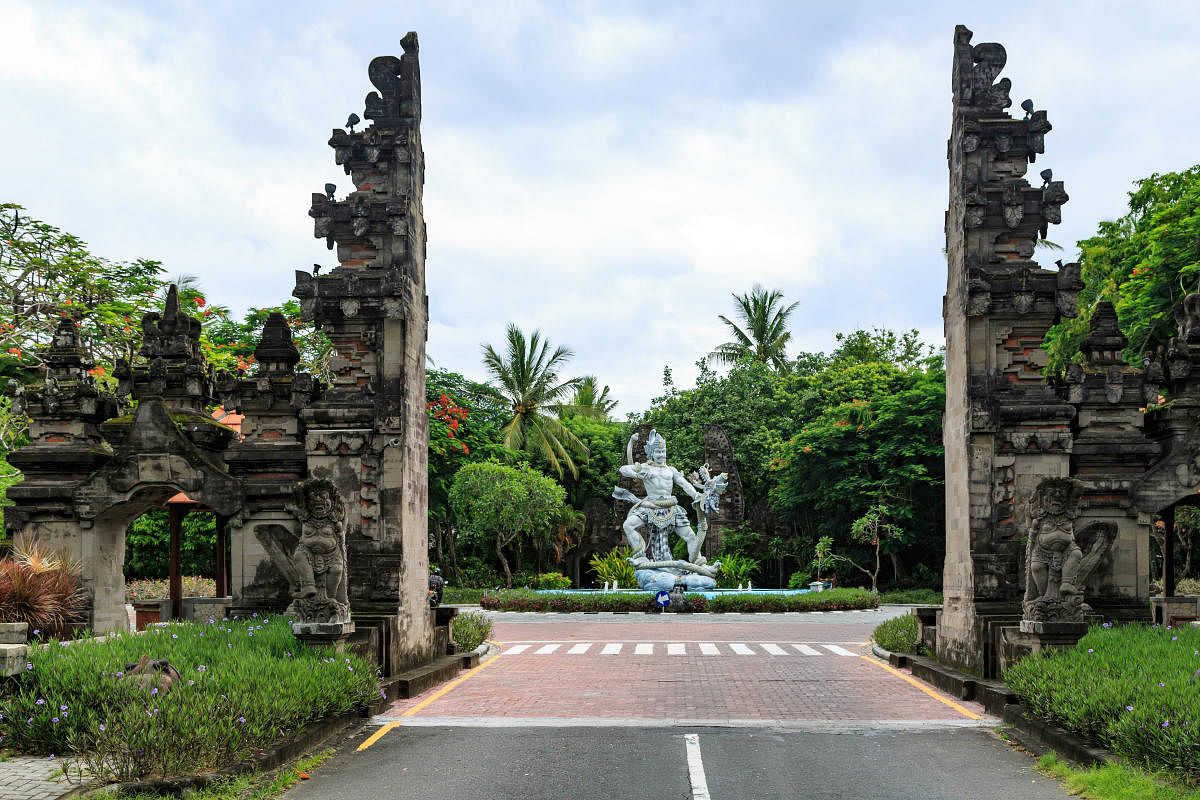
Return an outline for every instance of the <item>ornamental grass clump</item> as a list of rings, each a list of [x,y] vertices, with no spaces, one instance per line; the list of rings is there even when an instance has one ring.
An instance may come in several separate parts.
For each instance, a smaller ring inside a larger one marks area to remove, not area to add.
[[[64,552],[56,552],[29,538],[17,536],[11,556],[0,560],[0,622],[26,622],[32,636],[58,639],[69,638],[72,623],[79,619],[87,601],[79,575],[81,566]]]
[[[1194,783],[1200,781],[1200,685],[1190,679],[1200,666],[1200,629],[1187,626],[1178,629],[1132,625],[1115,627],[1107,623],[1092,628],[1073,649],[1035,654],[1021,660],[1003,674],[1006,682],[1033,713],[1048,719],[1129,760],[1155,770],[1168,770]]]
[[[286,618],[271,618],[163,625],[141,634],[125,633],[32,649],[26,670],[6,683],[0,702],[0,732],[5,746],[26,752],[67,756],[75,768],[102,780],[125,780],[207,772],[235,763],[289,735],[310,721],[364,706],[380,694],[375,670],[356,656],[309,648],[294,637]],[[125,663],[138,661],[142,654],[168,659],[182,677],[167,693],[136,685],[123,677]]]
[[[491,635],[493,628],[493,622],[481,612],[473,611],[457,614],[451,622],[451,637],[459,652],[471,652],[477,648]]]

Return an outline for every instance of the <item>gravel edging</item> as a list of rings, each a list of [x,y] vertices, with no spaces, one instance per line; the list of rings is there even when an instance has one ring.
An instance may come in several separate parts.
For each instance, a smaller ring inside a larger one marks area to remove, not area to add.
[[[237,764],[217,772],[155,780],[89,785],[77,787],[60,796],[60,800],[90,796],[101,791],[116,791],[120,793],[156,793],[182,797],[188,792],[202,788],[212,783],[240,776],[247,773],[270,771],[313,750],[352,727],[365,723],[362,713],[356,709],[309,723],[296,734],[268,750]]]
[[[926,657],[892,653],[872,641],[871,650],[874,655],[894,666],[903,667],[919,663],[920,670],[913,670],[913,676],[944,690],[942,683],[950,682],[960,687],[959,698],[982,703],[988,712],[1000,718],[1023,747],[1033,752],[1051,749],[1067,759],[1084,766],[1101,765],[1121,761],[1119,757],[1107,750],[1093,745],[1070,731],[1035,715],[1019,703],[1005,702],[1007,686],[1000,681],[978,679],[959,681],[960,673]],[[943,677],[943,681],[929,681],[921,673],[933,673]]]

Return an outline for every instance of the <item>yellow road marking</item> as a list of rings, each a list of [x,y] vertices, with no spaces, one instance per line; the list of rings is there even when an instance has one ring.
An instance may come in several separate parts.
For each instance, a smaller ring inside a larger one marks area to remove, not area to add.
[[[968,718],[976,720],[983,719],[982,715],[976,714],[959,704],[940,696],[937,692],[921,683],[917,680],[870,656],[860,655],[866,661],[899,677],[931,697],[954,709]]]
[[[400,715],[402,717],[412,717],[421,710],[450,691],[458,685],[467,680],[486,667],[498,660],[502,654],[498,654],[492,658],[445,685],[429,696]],[[390,731],[404,723],[402,719],[396,719],[384,725],[356,748],[356,752],[360,752],[370,747]]]

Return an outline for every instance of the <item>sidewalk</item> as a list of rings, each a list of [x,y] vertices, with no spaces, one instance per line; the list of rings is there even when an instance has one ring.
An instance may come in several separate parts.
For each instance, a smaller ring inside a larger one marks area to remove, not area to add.
[[[0,795],[6,800],[55,800],[74,787],[66,781],[61,772],[61,761],[40,756],[13,756],[5,761],[0,761]]]

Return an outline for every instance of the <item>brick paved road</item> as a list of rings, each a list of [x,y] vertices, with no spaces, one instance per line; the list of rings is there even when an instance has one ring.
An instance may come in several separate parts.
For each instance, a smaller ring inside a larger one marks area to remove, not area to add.
[[[879,797],[920,800],[1065,799],[1070,795],[1031,770],[1031,760],[990,735],[994,723],[978,705],[956,701],[863,655],[872,627],[898,609],[857,614],[753,615],[494,615],[501,654],[461,679],[395,705],[344,746],[312,779],[286,793],[287,800],[350,800],[455,797],[537,800],[633,798],[752,799]],[[708,793],[698,790],[698,773],[703,773]]]
[[[397,719],[414,707],[421,707],[404,721],[406,725],[498,725],[506,721],[614,724],[770,724],[804,728],[819,722],[895,727],[899,725],[979,725],[982,708],[974,703],[957,703],[969,716],[861,656],[872,629],[885,612],[867,614],[779,615],[496,615],[495,640],[502,643],[497,661],[430,703],[432,693],[394,704],[381,719]]]

